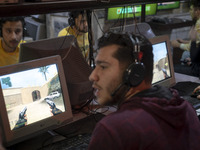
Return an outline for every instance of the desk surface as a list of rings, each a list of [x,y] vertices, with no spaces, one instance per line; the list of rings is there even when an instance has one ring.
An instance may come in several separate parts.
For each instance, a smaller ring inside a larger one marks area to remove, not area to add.
[[[181,82],[189,81],[193,82],[200,83],[200,79],[197,77],[187,75],[178,73],[175,73],[175,77],[176,83]]]
[[[166,17],[164,20],[164,16],[160,16],[158,20],[160,20],[160,22],[159,21],[155,22],[157,21],[151,21],[147,22],[151,27],[153,31],[157,36],[165,34],[171,34],[172,30],[175,29],[186,27],[191,27],[193,25],[193,21],[191,20],[189,20],[181,18],[170,18],[168,23],[164,23],[165,20],[167,22],[168,19]],[[163,22],[161,22],[162,19]]]
[[[174,21],[170,23],[171,22],[167,23],[155,22],[152,21],[147,23],[151,26],[152,29],[157,29],[162,30],[171,29],[169,30],[173,29],[185,27],[194,25],[193,24],[193,21],[191,20],[187,20],[179,21],[182,19],[177,19],[177,21],[175,21],[176,17],[175,19],[174,17]]]
[[[73,121],[56,129],[49,132],[45,132],[38,135],[14,145],[11,147],[7,149],[9,150],[13,150],[11,149],[18,150],[36,150],[43,149],[43,147],[49,144],[53,144],[55,142],[66,139],[66,137],[70,136],[74,136],[86,133],[92,133],[93,130],[97,122],[100,120],[106,115],[116,110],[117,109],[113,107],[112,109],[112,107],[108,109],[104,108],[101,108],[97,110],[96,109],[98,108],[94,108],[95,112],[100,112],[98,113],[91,113],[88,115],[87,115],[84,113],[80,112],[76,114],[73,114]]]

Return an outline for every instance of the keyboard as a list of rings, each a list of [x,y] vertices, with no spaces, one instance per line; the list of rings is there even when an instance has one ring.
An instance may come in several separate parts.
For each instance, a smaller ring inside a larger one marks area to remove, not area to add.
[[[196,87],[200,85],[199,83],[188,81],[184,81],[186,82],[180,82],[176,83],[176,85],[172,87],[172,88],[176,89],[179,93],[179,95],[190,103],[192,104],[192,105],[196,110],[200,108],[200,100],[196,99],[198,98],[191,97],[191,95],[193,91]]]
[[[180,96],[190,96],[195,88],[200,85],[199,83],[188,81],[184,81],[186,82],[180,82],[176,83],[176,85],[172,87],[172,88],[176,89],[179,93]]]
[[[200,100],[199,100],[196,98],[192,97],[188,95],[189,96],[182,96],[182,98],[186,100],[190,103],[192,104],[192,105],[195,109],[199,109],[200,107]]]
[[[77,135],[71,138],[69,138],[53,143],[42,148],[41,150],[86,150],[88,147],[90,141],[91,135],[92,134],[84,134],[80,135]]]
[[[95,128],[96,123],[102,119],[105,115],[100,113],[96,113],[98,114],[93,114],[84,118],[74,122],[67,125],[54,130],[54,132],[58,134],[59,135],[61,135],[66,138],[66,139],[52,143],[46,146],[44,146],[40,149],[43,150],[86,150],[89,144],[89,143],[93,129]],[[71,135],[73,133],[75,133],[75,135]],[[71,136],[68,139],[67,137]]]

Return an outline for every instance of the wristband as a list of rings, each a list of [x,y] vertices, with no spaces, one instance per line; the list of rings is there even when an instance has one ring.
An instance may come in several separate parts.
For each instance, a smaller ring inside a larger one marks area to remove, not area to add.
[[[185,50],[185,44],[181,43],[179,47],[180,49]]]

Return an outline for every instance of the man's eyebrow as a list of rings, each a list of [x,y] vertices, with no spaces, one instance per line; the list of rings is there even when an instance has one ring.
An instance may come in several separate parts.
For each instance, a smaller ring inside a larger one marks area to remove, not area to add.
[[[109,63],[105,61],[98,60],[97,59],[96,64],[109,64]]]

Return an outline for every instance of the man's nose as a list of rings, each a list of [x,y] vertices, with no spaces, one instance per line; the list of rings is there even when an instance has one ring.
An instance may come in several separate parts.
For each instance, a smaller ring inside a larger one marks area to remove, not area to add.
[[[14,31],[11,33],[11,38],[14,39],[16,39],[17,35]]]
[[[96,73],[96,72],[95,68],[90,75],[89,78],[90,81],[97,81],[98,79],[98,77]]]
[[[84,23],[84,26],[88,26],[88,22],[86,20]]]

